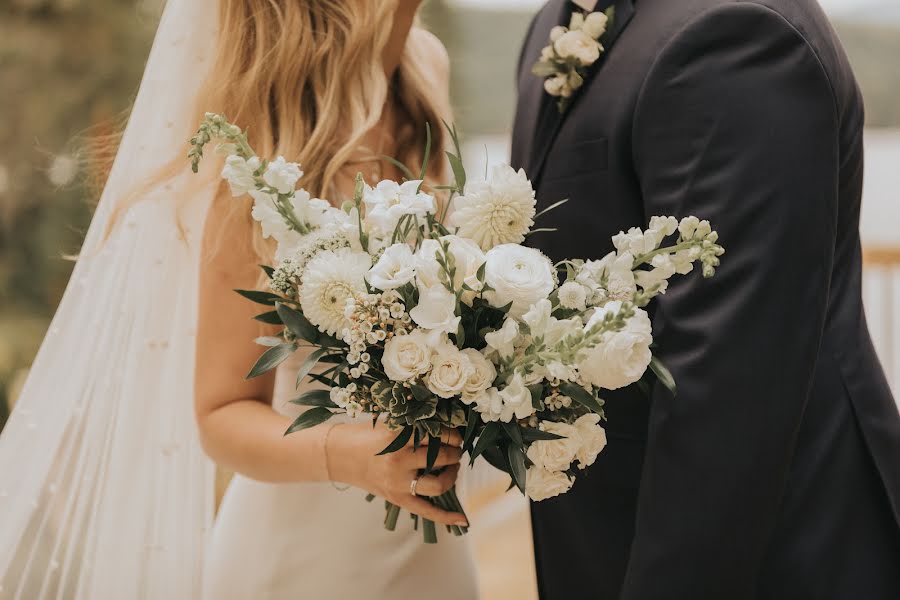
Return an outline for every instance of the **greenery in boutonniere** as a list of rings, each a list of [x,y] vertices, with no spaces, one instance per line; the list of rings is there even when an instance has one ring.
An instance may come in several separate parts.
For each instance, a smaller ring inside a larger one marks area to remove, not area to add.
[[[614,6],[603,12],[594,12],[587,14],[580,12],[573,13],[568,27],[558,25],[552,29],[550,35],[550,44],[543,49],[540,60],[532,67],[532,74],[545,78],[544,87],[547,93],[558,99],[559,112],[564,114],[574,94],[583,84],[587,69],[597,61],[606,50],[599,41],[606,32],[614,17]]]

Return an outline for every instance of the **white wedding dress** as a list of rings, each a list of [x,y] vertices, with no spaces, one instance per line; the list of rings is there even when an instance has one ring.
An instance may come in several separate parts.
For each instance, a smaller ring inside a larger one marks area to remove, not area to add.
[[[383,528],[384,501],[365,502],[365,492],[355,488],[342,492],[329,484],[264,484],[237,475],[228,489],[215,524],[205,570],[204,600],[342,600],[352,598],[378,600],[468,600],[477,598],[474,568],[467,539],[456,537],[439,528],[439,544],[424,545],[421,531],[414,531],[412,520],[403,513],[394,532]],[[278,368],[273,403],[278,412],[295,417],[299,408],[288,403],[298,395],[294,387],[299,360],[289,360]]]

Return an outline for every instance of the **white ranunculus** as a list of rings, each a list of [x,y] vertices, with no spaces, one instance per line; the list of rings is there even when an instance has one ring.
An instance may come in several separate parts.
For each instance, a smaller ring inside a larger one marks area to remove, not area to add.
[[[608,23],[608,16],[601,12],[594,12],[587,15],[581,28],[581,30],[597,41],[606,31]]]
[[[486,255],[485,282],[493,289],[484,295],[492,306],[499,308],[512,303],[510,314],[517,318],[521,317],[538,301],[549,296],[554,290],[556,283],[556,273],[550,260],[536,249],[514,244],[504,244],[493,248]]]
[[[321,331],[334,335],[343,331],[350,323],[345,314],[345,308],[348,300],[353,298],[356,294],[366,292],[365,276],[371,265],[371,257],[364,253],[354,252],[348,248],[336,250],[328,250],[320,252],[308,263],[303,276],[299,296],[303,314]]]
[[[567,493],[571,488],[575,481],[564,472],[553,472],[537,466],[533,466],[528,469],[526,477],[526,494],[532,500],[538,502]]]
[[[506,358],[510,356],[514,353],[516,341],[519,339],[519,327],[517,322],[511,318],[507,318],[504,323],[501,329],[485,334],[485,340],[487,344],[487,351],[496,351],[501,358]]]
[[[382,254],[378,261],[367,275],[367,281],[374,287],[380,290],[385,291],[399,288],[413,280],[416,274],[412,251],[407,243],[399,243],[388,247]]]
[[[646,312],[637,308],[635,313],[622,331],[605,333],[599,344],[582,352],[578,366],[579,371],[586,381],[597,387],[609,390],[615,390],[634,383],[639,380],[649,366],[652,356],[650,349],[653,340],[651,322]],[[621,302],[611,302],[602,308],[597,310],[585,326],[585,331],[589,330],[597,323],[601,322],[607,313],[617,313],[621,308]]]
[[[436,204],[433,196],[419,191],[422,181],[407,181],[402,184],[392,181],[386,180],[381,182],[374,188],[366,187],[363,200],[366,206],[365,220],[374,233],[379,236],[391,236],[401,218],[407,215],[415,215],[422,223],[428,214],[433,214],[436,209]]]
[[[410,316],[414,322],[422,328],[428,330],[450,333],[456,333],[460,322],[460,317],[455,314],[456,306],[456,299],[455,295],[439,284],[428,288],[420,288],[419,300],[417,305],[409,311]]]
[[[431,358],[432,369],[427,381],[427,388],[438,396],[446,399],[451,398],[462,393],[474,370],[468,356],[458,350],[456,346],[448,342],[437,347]]]
[[[588,290],[581,284],[576,281],[567,281],[559,288],[558,293],[559,302],[562,307],[568,309],[582,311],[586,309],[587,293]]]
[[[431,369],[431,362],[432,350],[428,333],[417,329],[406,335],[393,336],[386,342],[382,362],[385,374],[393,381],[400,382],[412,381],[425,374]]]
[[[535,465],[551,471],[565,471],[569,469],[574,461],[582,445],[579,431],[575,426],[559,422],[541,421],[540,426],[541,430],[561,437],[561,439],[535,441],[528,447],[527,456]]]
[[[224,167],[221,174],[222,178],[228,182],[231,192],[234,197],[240,197],[256,189],[256,181],[254,173],[260,166],[260,159],[256,157],[251,157],[248,161],[237,155],[231,155],[226,158]]]
[[[467,183],[465,193],[454,200],[453,210],[448,219],[448,225],[457,228],[458,235],[473,240],[485,251],[497,245],[509,243],[521,243],[533,225],[536,211],[535,191],[524,170],[516,170],[507,165],[497,165],[492,169],[490,179],[486,181],[475,181]]]
[[[263,178],[268,185],[275,189],[281,194],[288,194],[295,190],[297,182],[304,175],[297,163],[289,163],[281,155],[277,159],[269,163],[265,172]]]
[[[467,404],[471,404],[475,397],[491,387],[497,376],[496,366],[480,352],[471,348],[467,348],[461,351],[469,360],[472,370],[464,386],[462,398]]]
[[[566,32],[554,42],[554,47],[558,55],[564,58],[574,58],[579,62],[581,66],[589,66],[598,60],[601,54],[602,47],[598,42],[585,32],[580,30]]]
[[[573,425],[577,431],[580,439],[580,446],[576,457],[579,462],[579,468],[583,469],[590,466],[595,462],[598,455],[607,446],[607,438],[604,428],[599,425],[601,419],[600,416],[594,413],[588,413],[578,418]]]

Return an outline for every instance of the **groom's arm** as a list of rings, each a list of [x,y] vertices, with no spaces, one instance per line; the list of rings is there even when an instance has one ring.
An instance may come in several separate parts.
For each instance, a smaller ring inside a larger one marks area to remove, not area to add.
[[[634,117],[634,157],[648,216],[673,214],[710,220],[727,252],[714,279],[701,282],[697,273],[676,282],[657,302],[654,327],[660,355],[673,372],[679,387],[676,398],[655,386],[634,542],[622,600],[741,600],[755,598],[755,582],[777,519],[799,427],[809,394],[826,313],[837,218],[838,117],[833,90],[818,58],[803,37],[777,13],[756,4],[736,3],[701,14],[668,44],[649,74]]]

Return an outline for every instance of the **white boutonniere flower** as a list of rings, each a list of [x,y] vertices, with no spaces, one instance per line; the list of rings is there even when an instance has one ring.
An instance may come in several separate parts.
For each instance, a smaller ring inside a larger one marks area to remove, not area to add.
[[[599,40],[606,32],[613,15],[612,9],[606,12],[593,12],[586,14],[579,12],[573,13],[568,27],[558,26],[552,29],[550,35],[550,44],[543,49],[540,60],[533,66],[532,71],[536,76],[545,78],[544,87],[546,92],[552,96],[558,98],[558,106],[561,113],[565,112],[574,94],[584,83],[584,78],[589,68],[601,57],[605,50]]]

